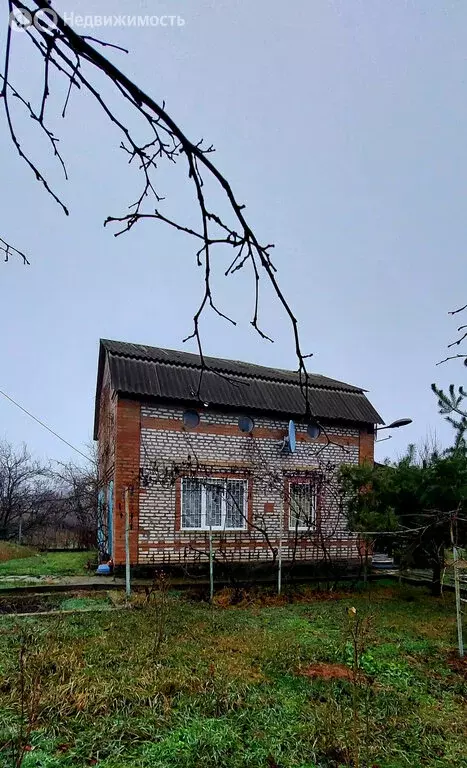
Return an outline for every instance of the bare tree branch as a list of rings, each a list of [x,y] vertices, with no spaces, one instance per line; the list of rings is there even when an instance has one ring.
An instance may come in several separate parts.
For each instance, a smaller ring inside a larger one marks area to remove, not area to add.
[[[195,238],[202,243],[196,254],[197,263],[204,271],[204,288],[200,303],[193,317],[193,330],[184,340],[195,339],[203,365],[198,390],[199,394],[205,361],[203,353],[200,324],[203,317],[209,309],[230,323],[236,324],[217,304],[212,290],[212,246],[225,245],[234,250],[234,257],[225,273],[227,277],[249,264],[253,275],[253,305],[250,323],[261,338],[273,341],[260,324],[260,299],[261,277],[265,276],[291,324],[298,367],[297,373],[305,398],[307,416],[311,414],[308,398],[308,376],[304,360],[309,356],[303,353],[299,336],[298,321],[280,286],[270,254],[272,244],[263,245],[246,218],[243,205],[238,201],[229,182],[210,158],[214,148],[189,139],[165,108],[164,102],[159,103],[146,93],[91,44],[120,49],[120,47],[91,37],[78,35],[46,0],[29,0],[29,8],[20,0],[8,0],[8,11],[28,12],[34,21],[25,32],[44,61],[44,79],[40,106],[37,111],[32,108],[28,99],[21,95],[12,83],[12,41],[11,26],[7,32],[3,85],[0,93],[11,138],[19,155],[27,164],[38,180],[67,215],[68,209],[18,142],[9,104],[9,92],[17,96],[51,141],[54,152],[62,163],[56,144],[57,139],[45,125],[46,106],[51,94],[51,72],[68,80],[68,91],[63,112],[64,117],[73,86],[90,93],[123,136],[121,148],[128,156],[130,163],[136,163],[143,179],[142,190],[137,200],[129,206],[129,213],[123,216],[107,218],[106,223],[122,222],[125,226],[114,235],[128,231],[141,220],[156,219]],[[170,162],[185,161],[188,178],[193,186],[193,197],[199,212],[201,227],[199,232],[160,213],[157,206],[163,198],[156,190],[153,175],[162,160]],[[120,98],[120,106],[127,106],[141,118],[149,133],[148,141],[141,143],[116,114],[116,110],[101,93],[95,78],[103,75],[106,83],[111,83]],[[227,201],[230,223],[213,210],[208,199],[205,182],[211,180]],[[47,23],[36,21],[39,13],[47,12]],[[157,203],[149,212],[143,207],[152,200]]]
[[[0,252],[4,253],[5,255],[4,261],[8,263],[10,256],[19,256],[22,260],[24,265],[30,265],[29,261],[25,254],[14,247],[6,241],[0,237]]]
[[[463,353],[460,353],[453,355],[448,356],[436,364],[439,365],[444,363],[450,360],[457,359],[464,359],[464,364],[467,365],[467,352]],[[456,346],[460,346],[467,338],[467,332],[464,332],[460,337],[456,339],[452,342],[447,345],[448,349]],[[463,312],[467,309],[467,304],[457,309],[447,313],[450,315],[456,315]],[[457,328],[457,332],[460,333],[466,329],[467,325],[461,325]]]

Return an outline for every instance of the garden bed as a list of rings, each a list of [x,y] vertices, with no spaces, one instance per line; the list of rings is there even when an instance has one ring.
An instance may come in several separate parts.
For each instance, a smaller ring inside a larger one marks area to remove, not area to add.
[[[17,595],[0,596],[0,615],[21,615],[69,611],[90,610],[104,610],[113,606],[105,592],[96,592],[89,594],[79,591],[75,592],[61,593]]]

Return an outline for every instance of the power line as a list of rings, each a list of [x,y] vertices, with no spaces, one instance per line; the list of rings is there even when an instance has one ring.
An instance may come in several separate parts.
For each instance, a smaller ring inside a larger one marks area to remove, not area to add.
[[[90,457],[85,454],[74,446],[52,429],[46,424],[38,418],[31,413],[7,394],[0,389],[0,394],[12,403],[27,415],[65,444],[83,457],[88,461],[90,460]]]

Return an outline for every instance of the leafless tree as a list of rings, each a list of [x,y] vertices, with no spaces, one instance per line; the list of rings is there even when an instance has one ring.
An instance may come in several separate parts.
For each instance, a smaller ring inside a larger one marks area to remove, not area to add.
[[[0,443],[0,538],[8,538],[17,534],[21,521],[25,523],[37,514],[36,500],[43,490],[44,475],[45,471],[43,466],[33,460],[26,446],[16,449],[9,442],[4,441]]]
[[[259,313],[261,274],[266,277],[292,326],[300,380],[305,395],[306,409],[309,410],[307,393],[308,383],[305,360],[300,341],[297,320],[278,282],[276,268],[271,259],[272,244],[262,244],[248,220],[244,206],[237,198],[229,182],[211,158],[214,150],[211,145],[189,139],[166,109],[164,102],[157,101],[133,82],[99,50],[98,46],[126,51],[122,48],[75,32],[58,13],[49,0],[6,0],[4,6],[10,21],[6,31],[4,66],[0,93],[7,125],[14,147],[40,183],[67,216],[68,209],[60,194],[52,188],[46,177],[31,158],[29,151],[18,141],[11,101],[20,104],[46,139],[66,178],[67,170],[59,149],[59,140],[47,125],[46,118],[58,78],[66,80],[68,90],[62,113],[64,118],[71,95],[79,91],[89,94],[98,104],[121,137],[121,148],[130,163],[137,166],[141,179],[140,194],[123,215],[108,217],[105,223],[119,225],[116,236],[128,231],[143,219],[161,222],[192,237],[197,244],[196,261],[203,271],[204,294],[194,315],[192,331],[185,340],[195,338],[204,369],[204,358],[200,332],[200,320],[208,308],[235,326],[236,321],[220,309],[213,294],[211,275],[213,247],[225,246],[232,256],[224,274],[228,276],[248,266],[252,273],[252,301],[251,324],[262,338],[272,340],[261,327]],[[164,198],[156,185],[155,172],[161,163],[175,164],[180,161],[184,163],[199,218],[199,228],[194,228],[163,213],[160,206]],[[43,87],[40,95],[23,93],[16,84],[14,55],[15,37],[12,27],[15,23],[24,26],[24,32],[31,44],[31,62],[35,53],[43,68]],[[134,124],[135,115],[146,132],[146,138],[141,142],[127,125]],[[0,248],[7,258],[16,251],[5,240],[0,240]],[[103,92],[109,84],[118,98],[114,105]],[[20,251],[15,252],[27,263],[27,259]]]
[[[97,519],[97,501],[98,487],[96,462],[92,461],[87,465],[76,465],[72,463],[54,465],[41,463],[33,459],[26,446],[16,448],[4,440],[0,445],[0,538],[10,538],[44,547],[60,544],[64,546],[71,542],[76,546],[94,546],[96,541]]]
[[[60,498],[62,511],[61,524],[64,531],[69,531],[76,545],[88,548],[96,547],[98,516],[98,503],[99,485],[97,461],[97,449],[94,444],[87,448],[91,460],[85,465],[72,462],[64,463],[58,463],[51,474]]]

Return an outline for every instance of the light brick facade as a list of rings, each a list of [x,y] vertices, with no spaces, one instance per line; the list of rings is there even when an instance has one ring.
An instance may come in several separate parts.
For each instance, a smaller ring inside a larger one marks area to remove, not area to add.
[[[346,530],[335,484],[332,478],[338,465],[373,460],[374,435],[372,426],[333,425],[325,427],[325,433],[315,440],[308,437],[305,424],[297,424],[297,444],[294,454],[281,451],[282,440],[287,433],[288,421],[251,414],[254,419],[254,428],[251,434],[241,433],[238,424],[238,413],[220,411],[213,408],[198,409],[201,424],[193,429],[185,429],[183,422],[184,407],[154,404],[112,393],[105,381],[101,391],[101,410],[112,423],[107,429],[105,418],[101,419],[102,435],[99,431],[102,482],[107,484],[113,479],[113,530],[111,548],[116,565],[124,563],[124,488],[131,487],[130,502],[131,525],[130,546],[132,563],[143,565],[202,561],[207,551],[207,532],[181,530],[180,518],[182,476],[233,477],[246,480],[248,499],[243,532],[213,532],[214,547],[228,560],[270,559],[281,541],[284,558],[314,559],[322,555],[323,541],[331,556],[354,557],[358,554],[356,540]],[[289,529],[288,506],[288,482],[310,477],[320,484],[317,517],[319,531],[297,534]],[[326,483],[319,479],[326,475]]]

